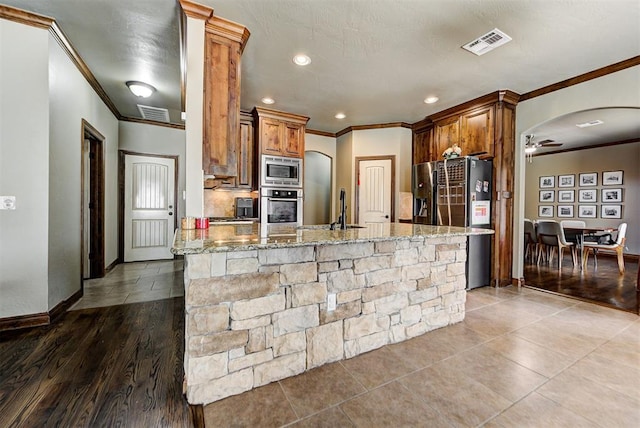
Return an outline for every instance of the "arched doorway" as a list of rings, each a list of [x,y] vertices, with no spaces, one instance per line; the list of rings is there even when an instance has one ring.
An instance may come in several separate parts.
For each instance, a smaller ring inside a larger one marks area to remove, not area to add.
[[[313,151],[306,151],[304,162],[304,189],[303,224],[326,224],[331,223],[331,215],[332,161],[331,157],[319,152]]]

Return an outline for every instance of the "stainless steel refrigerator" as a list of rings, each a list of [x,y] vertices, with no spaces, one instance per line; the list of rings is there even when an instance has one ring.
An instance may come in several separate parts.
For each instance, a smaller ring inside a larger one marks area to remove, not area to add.
[[[490,160],[480,160],[474,157],[461,157],[452,159],[445,161],[430,162],[414,165],[412,180],[414,203],[414,223],[483,228],[491,228],[492,163]],[[467,289],[490,285],[492,235],[481,235],[477,236],[469,236],[467,244],[467,261],[466,265]]]

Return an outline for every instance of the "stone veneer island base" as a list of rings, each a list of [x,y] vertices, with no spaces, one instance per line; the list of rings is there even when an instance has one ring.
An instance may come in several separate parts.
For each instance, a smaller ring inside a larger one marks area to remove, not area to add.
[[[173,252],[185,255],[185,390],[190,404],[205,404],[301,373],[324,364],[350,358],[389,344],[399,342],[463,320],[465,315],[465,268],[467,235],[493,232],[485,230],[400,224],[392,224],[377,230],[365,229],[338,231],[315,229],[293,231],[289,238],[282,235],[259,239],[256,230],[240,232],[232,226],[213,226],[196,240],[189,240],[190,231],[177,231]],[[329,293],[336,293],[337,309],[328,312],[327,303]]]

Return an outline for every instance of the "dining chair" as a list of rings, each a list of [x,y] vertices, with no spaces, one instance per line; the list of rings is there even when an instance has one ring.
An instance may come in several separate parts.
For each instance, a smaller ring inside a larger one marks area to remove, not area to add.
[[[536,262],[538,257],[538,237],[536,231],[536,227],[532,221],[528,219],[524,219],[524,231],[525,253],[525,261],[528,257],[534,262]]]
[[[626,238],[627,223],[622,222],[618,228],[618,233],[615,242],[610,244],[602,244],[595,242],[584,242],[583,245],[584,249],[583,250],[584,254],[583,259],[583,268],[586,268],[589,253],[592,253],[594,257],[594,268],[597,269],[597,252],[601,250],[606,250],[615,251],[617,255],[617,261],[620,274],[624,274],[625,269],[623,251]]]
[[[557,221],[551,220],[537,222],[537,233],[539,245],[540,247],[538,255],[538,265],[545,250],[547,256],[548,262],[551,263],[553,258],[553,254],[556,248],[558,252],[558,270],[561,272],[564,249],[567,248],[571,251],[572,260],[575,267],[576,262],[575,245],[566,241],[562,226]]]

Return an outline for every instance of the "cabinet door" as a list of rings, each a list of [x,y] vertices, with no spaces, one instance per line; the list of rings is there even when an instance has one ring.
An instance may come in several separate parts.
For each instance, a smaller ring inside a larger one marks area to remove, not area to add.
[[[237,155],[236,151],[239,126],[240,105],[239,101],[240,81],[240,54],[239,43],[235,42],[207,33],[206,38],[204,84],[204,111],[203,150],[203,168],[206,174],[213,174],[220,177],[235,177],[237,173]]]
[[[461,146],[465,155],[477,153],[480,158],[494,157],[494,136],[493,115],[494,107],[490,106],[467,113],[461,116],[460,122],[461,134]]]
[[[238,187],[246,187],[251,188],[253,183],[252,177],[253,159],[253,123],[249,120],[241,120],[240,125],[240,134],[238,152],[239,152],[238,161],[238,178],[237,183]]]
[[[266,118],[260,118],[260,137],[263,154],[282,155],[283,129],[283,124],[277,120]]]
[[[303,157],[304,153],[304,137],[303,126],[299,124],[284,122],[285,136],[285,142],[283,146],[283,155],[287,156],[296,157]]]
[[[412,155],[413,164],[423,163],[432,160],[431,156],[433,128],[431,127],[414,134],[413,145],[413,157]]]
[[[435,124],[435,137],[433,147],[431,154],[431,160],[440,160],[444,151],[455,144],[460,145],[459,119],[456,115],[456,117],[445,119]],[[463,150],[463,155],[468,154]]]

